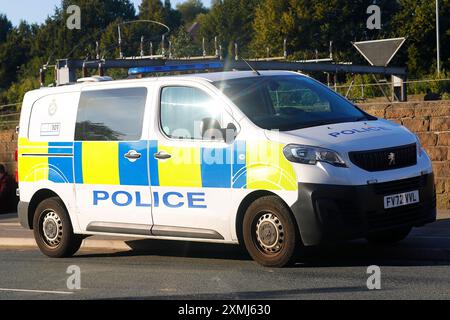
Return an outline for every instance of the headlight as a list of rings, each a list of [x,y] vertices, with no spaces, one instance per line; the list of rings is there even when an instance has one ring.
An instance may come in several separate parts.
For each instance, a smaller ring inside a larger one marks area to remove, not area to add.
[[[283,151],[285,156],[289,161],[298,163],[314,165],[318,162],[325,162],[337,167],[347,167],[346,163],[340,156],[337,152],[327,149],[315,147],[298,145],[287,145]]]
[[[417,157],[421,157],[422,155],[423,150],[422,147],[419,137],[416,135],[415,134],[416,140],[416,145]]]

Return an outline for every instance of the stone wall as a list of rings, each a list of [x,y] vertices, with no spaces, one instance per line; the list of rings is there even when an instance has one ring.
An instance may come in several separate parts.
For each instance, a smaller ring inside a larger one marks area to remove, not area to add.
[[[17,147],[17,136],[14,129],[9,129],[7,130],[0,130],[0,162],[6,166],[8,173],[14,176],[17,165],[14,158]]]
[[[421,102],[382,104],[361,104],[360,106],[369,113],[375,116],[391,120],[404,125],[417,134],[420,139],[422,144],[433,161],[436,184],[438,208],[443,209],[450,209],[450,101],[441,101],[437,102]],[[0,131],[0,163],[5,163],[9,171],[12,175],[16,169],[16,164],[14,160],[14,153],[17,147],[16,135],[13,129],[12,130]]]
[[[436,102],[418,102],[404,103],[382,104],[361,104],[360,107],[370,114],[379,117],[394,121],[405,126],[417,134],[423,146],[433,162],[436,184],[438,209],[450,209],[450,101],[438,101]]]

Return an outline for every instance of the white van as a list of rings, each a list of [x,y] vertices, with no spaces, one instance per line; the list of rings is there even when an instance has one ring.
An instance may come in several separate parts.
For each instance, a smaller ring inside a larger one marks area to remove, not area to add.
[[[436,220],[435,192],[431,162],[415,135],[400,125],[369,115],[327,87],[307,76],[292,72],[276,71],[259,72],[235,71],[131,80],[89,82],[28,92],[24,99],[20,123],[18,155],[20,202],[18,209],[22,226],[33,229],[36,241],[43,253],[51,257],[72,256],[79,248],[84,237],[91,235],[140,236],[144,238],[244,244],[254,260],[265,266],[280,267],[293,262],[298,249],[333,241],[362,238],[378,243],[393,243],[406,237],[411,229]]]

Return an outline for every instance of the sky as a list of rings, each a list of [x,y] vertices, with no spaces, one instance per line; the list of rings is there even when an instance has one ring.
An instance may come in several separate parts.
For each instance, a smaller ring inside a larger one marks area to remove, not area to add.
[[[61,2],[60,0],[0,0],[0,13],[7,15],[8,19],[12,21],[13,25],[17,25],[21,20],[25,20],[30,23],[43,23],[49,14],[50,16],[54,11],[55,6],[59,6]],[[179,3],[184,1],[182,0],[171,0],[172,6],[175,7]],[[141,1],[141,0],[130,0],[135,4],[136,10]],[[211,1],[212,0],[202,0],[205,6],[209,6]]]

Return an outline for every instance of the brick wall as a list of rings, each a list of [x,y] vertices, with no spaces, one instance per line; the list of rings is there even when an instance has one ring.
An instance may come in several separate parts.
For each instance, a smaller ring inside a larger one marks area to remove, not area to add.
[[[420,102],[385,104],[361,104],[360,107],[370,114],[379,117],[394,121],[405,126],[418,135],[421,142],[433,162],[436,184],[438,209],[450,209],[450,101],[438,101],[436,102]]]
[[[422,144],[427,151],[433,161],[436,184],[438,208],[443,209],[450,209],[450,101],[441,101],[437,102],[398,103],[390,104],[365,104],[359,105],[369,113],[375,116],[391,120],[404,125],[414,132],[418,134]],[[16,167],[14,160],[14,154],[17,142],[14,130],[7,130],[5,131],[0,131],[0,163],[5,163],[10,173],[13,174]]]
[[[17,164],[14,159],[15,150],[17,149],[17,136],[14,129],[10,129],[6,130],[0,130],[0,162],[6,166],[8,173],[14,176],[15,171],[17,167]]]

